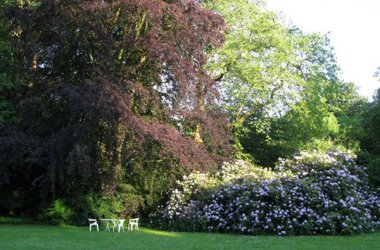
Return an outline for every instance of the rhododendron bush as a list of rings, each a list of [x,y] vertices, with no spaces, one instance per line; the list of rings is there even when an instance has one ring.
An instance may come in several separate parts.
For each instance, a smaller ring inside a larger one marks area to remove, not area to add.
[[[367,184],[364,169],[355,163],[355,156],[349,152],[342,152],[334,150],[325,154],[311,153],[302,152],[290,160],[280,160],[273,171],[254,166],[247,162],[238,161],[224,165],[220,172],[213,174],[194,173],[184,177],[182,181],[178,182],[178,188],[172,191],[166,204],[158,208],[156,212],[151,215],[151,223],[165,229],[191,231],[230,232],[248,234],[274,234],[279,235],[322,234],[326,235],[349,234],[372,231],[380,224],[380,205],[378,192],[370,190]]]

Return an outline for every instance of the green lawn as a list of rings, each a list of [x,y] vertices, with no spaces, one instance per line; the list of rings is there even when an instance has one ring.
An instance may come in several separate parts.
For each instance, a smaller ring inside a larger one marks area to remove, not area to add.
[[[52,226],[30,225],[8,225],[0,224],[0,249],[113,249],[283,249],[340,249],[344,250],[349,249],[380,249],[380,232],[356,236],[341,236],[337,237],[319,236],[278,237],[270,236],[244,236],[223,234],[207,233],[179,233],[160,231],[143,228],[140,231],[124,232],[119,233],[115,232],[94,231],[90,233],[86,227],[74,227],[68,226],[64,227]]]

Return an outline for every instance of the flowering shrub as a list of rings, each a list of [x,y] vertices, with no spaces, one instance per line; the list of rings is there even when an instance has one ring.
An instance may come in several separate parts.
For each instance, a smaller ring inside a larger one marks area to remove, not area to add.
[[[333,151],[325,154],[310,153],[301,153],[290,160],[280,160],[274,171],[264,169],[243,161],[238,161],[232,164],[225,164],[220,172],[216,174],[208,174],[194,173],[185,177],[183,181],[178,182],[178,188],[172,191],[168,201],[165,205],[158,208],[156,213],[151,214],[151,223],[161,228],[174,230],[193,231],[230,232],[249,234],[274,234],[278,235],[323,234],[329,235],[344,234],[349,234],[372,231],[379,225],[380,211],[380,205],[379,198],[375,192],[370,192],[364,170],[355,164],[355,158],[352,154],[337,151]]]

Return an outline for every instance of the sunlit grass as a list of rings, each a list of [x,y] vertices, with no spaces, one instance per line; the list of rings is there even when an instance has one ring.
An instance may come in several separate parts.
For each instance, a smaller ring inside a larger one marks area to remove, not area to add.
[[[113,232],[95,231],[89,232],[87,227],[57,226],[29,225],[10,225],[2,224],[0,227],[0,249],[114,249],[226,249],[293,249],[379,249],[380,239],[380,232],[355,236],[340,236],[336,237],[322,236],[303,236],[287,237],[265,236],[247,236],[226,234],[206,233],[193,233],[169,232],[143,228],[138,231]]]
[[[180,235],[175,232],[170,232],[154,230],[154,229],[143,228],[142,230],[141,228],[141,231],[147,234],[157,235],[158,236],[175,237],[180,237],[178,236]]]

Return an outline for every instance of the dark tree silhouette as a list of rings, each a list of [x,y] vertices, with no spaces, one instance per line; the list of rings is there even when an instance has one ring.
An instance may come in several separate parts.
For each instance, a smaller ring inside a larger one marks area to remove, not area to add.
[[[0,134],[0,201],[22,201],[13,207],[25,208],[45,206],[47,202],[58,197],[68,197],[93,190],[114,194],[117,183],[134,179],[132,175],[136,174],[135,165],[141,161],[143,166],[160,167],[167,176],[174,176],[174,168],[179,165],[188,169],[211,170],[228,157],[230,153],[227,121],[216,105],[217,93],[212,80],[203,69],[206,62],[206,52],[222,43],[223,20],[217,14],[203,9],[194,1],[131,0],[109,1],[43,1],[37,6],[28,5],[4,8],[1,18],[7,22],[13,47],[13,59],[16,65],[12,80],[20,83],[13,101],[17,108],[18,122],[6,127]],[[194,130],[201,124],[202,144],[194,140]],[[12,198],[5,194],[11,191],[15,194]],[[42,202],[35,202],[35,197]]]

